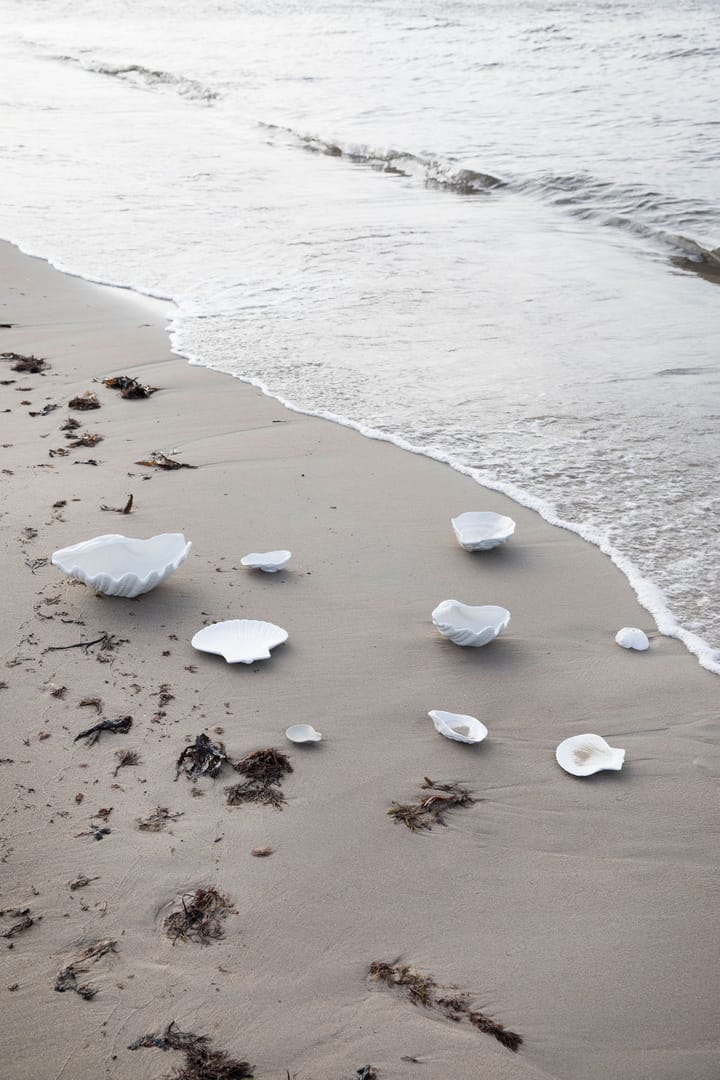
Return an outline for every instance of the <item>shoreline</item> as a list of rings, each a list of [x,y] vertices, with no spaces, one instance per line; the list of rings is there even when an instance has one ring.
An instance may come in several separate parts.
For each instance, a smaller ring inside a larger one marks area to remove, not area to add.
[[[47,358],[49,371],[0,388],[4,416],[2,550],[8,589],[0,698],[6,720],[0,846],[6,874],[2,909],[30,908],[35,921],[5,956],[6,1052],[18,1080],[157,1077],[179,1060],[155,1050],[126,1051],[129,1043],[174,1021],[254,1065],[257,1079],[339,1080],[371,1061],[381,1077],[463,1077],[652,1080],[715,1077],[709,1002],[718,984],[712,889],[717,877],[710,796],[720,769],[713,727],[714,683],[681,644],[654,631],[621,572],[586,541],[436,461],[285,408],[255,389],[171,354],[165,326],[127,299],[1,244],[2,296],[0,349]],[[97,597],[50,566],[28,566],[65,545],[115,530],[137,536],[181,530],[195,546],[176,576],[136,602]],[[232,757],[276,745],[292,758],[284,809],[226,806],[223,790],[233,771],[192,784],[173,778],[178,754],[201,731],[223,740]],[[487,1035],[417,1008],[367,977],[371,962],[399,960],[472,994],[473,1004],[525,1039],[517,1056]],[[238,617],[269,619],[291,634],[270,660],[247,668],[192,651],[188,640],[205,622]],[[429,622],[431,609],[450,595],[468,603],[501,603],[513,612],[509,630],[486,650],[459,649],[440,637]],[[391,804],[414,798],[423,777],[466,784],[479,801],[425,835],[414,835],[386,816]],[[163,920],[189,890],[213,885],[232,900],[222,939],[206,946],[168,941]],[[554,746],[567,735],[594,730],[628,751],[625,770],[582,783],[560,772]],[[449,518],[480,507],[509,513],[519,525],[508,547],[475,558],[457,547]],[[77,948],[105,937],[118,942],[86,975],[98,992],[92,1001],[53,991],[53,979]],[[95,391],[102,408],[75,415],[86,430],[104,435],[96,449],[52,457],[71,396]],[[488,741],[475,749],[441,739],[425,714],[433,707],[475,714],[491,729]],[[133,714],[133,731],[86,748],[73,741],[96,718]],[[286,573],[261,576],[239,567],[244,553],[277,547],[294,552]],[[146,401],[128,401],[92,380],[125,373],[162,388]],[[286,743],[283,730],[292,722],[313,722],[325,739],[312,751]],[[649,654],[626,653],[612,639],[623,624],[650,630]],[[120,643],[101,663],[91,650],[43,651],[110,633]],[[158,448],[195,467],[165,474],[134,464]],[[160,805],[182,815],[157,834],[138,831],[136,819]],[[108,833],[99,844],[86,834],[97,809],[110,807]],[[137,749],[142,763],[113,777],[118,749]],[[44,1037],[26,1045],[22,1019],[30,1011]],[[127,518],[99,508],[121,505],[132,492],[135,506]],[[61,406],[44,417],[28,417],[47,403]],[[270,858],[251,858],[252,848],[273,847]],[[66,884],[80,874],[91,880],[78,890]]]

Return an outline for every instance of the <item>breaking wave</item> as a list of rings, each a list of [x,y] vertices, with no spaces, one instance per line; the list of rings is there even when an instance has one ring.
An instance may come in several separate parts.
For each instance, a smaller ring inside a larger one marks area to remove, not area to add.
[[[138,64],[116,65],[93,61],[84,62],[76,57],[67,55],[52,57],[58,61],[75,65],[91,73],[116,78],[142,89],[163,92],[170,91],[190,100],[210,104],[222,97],[219,91],[214,90],[191,78],[159,70],[153,70]]]

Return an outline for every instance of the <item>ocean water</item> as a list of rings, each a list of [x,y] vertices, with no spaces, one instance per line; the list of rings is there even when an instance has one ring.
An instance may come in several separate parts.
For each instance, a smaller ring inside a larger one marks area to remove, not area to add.
[[[0,235],[76,274],[174,300],[173,345],[184,356],[251,381],[287,403],[440,458],[598,544],[626,574],[662,632],[681,638],[706,668],[720,673],[720,494],[716,477],[720,440],[720,80],[720,7],[715,0],[555,0],[355,0],[231,2],[227,0],[0,0],[0,169]]]

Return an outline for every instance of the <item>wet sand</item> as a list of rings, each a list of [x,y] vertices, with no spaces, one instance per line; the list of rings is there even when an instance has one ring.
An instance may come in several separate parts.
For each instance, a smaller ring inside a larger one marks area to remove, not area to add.
[[[719,1049],[715,1016],[720,977],[717,913],[718,682],[676,642],[659,636],[622,575],[595,548],[437,463],[285,409],[245,384],[172,357],[162,318],[135,297],[73,279],[2,244],[0,258],[0,349],[46,359],[45,374],[16,373],[2,360],[0,553],[4,582],[0,834],[2,933],[33,920],[2,941],[3,1058],[14,1080],[133,1080],[167,1075],[183,1056],[127,1045],[174,1022],[253,1066],[257,1080],[350,1080],[368,1063],[384,1078],[622,1080],[716,1080]],[[107,532],[143,537],[181,530],[194,544],[188,560],[166,583],[136,601],[100,597],[45,562],[55,549]],[[231,759],[271,745],[288,754],[294,771],[283,779],[284,806],[227,806],[225,788],[241,779],[227,764],[216,778],[174,780],[177,757],[201,732],[223,742]],[[461,1017],[458,1023],[368,975],[373,961],[405,965],[469,995],[470,1006],[523,1037],[517,1054]],[[229,618],[264,618],[287,629],[290,639],[263,662],[239,666],[191,649],[190,637],[205,624]],[[507,606],[513,615],[506,634],[484,649],[458,649],[434,630],[429,612],[448,597]],[[553,757],[560,739],[591,730],[626,749],[626,768],[582,781],[562,773]],[[165,921],[194,891],[213,886],[229,900],[222,937],[207,944],[168,938]],[[387,815],[388,808],[423,796],[423,778],[464,785],[477,801],[415,834]],[[448,519],[469,508],[508,512],[518,523],[514,540],[493,552],[471,556],[457,546]],[[476,715],[490,730],[477,748],[442,739],[426,715],[430,708]],[[55,991],[56,978],[91,945],[113,941],[77,978],[94,996]],[[243,554],[272,548],[294,552],[286,571],[269,576],[240,567]],[[161,388],[146,400],[128,400],[94,380],[121,373]],[[134,722],[127,734],[104,732],[93,747],[74,737],[97,721],[127,716]],[[652,648],[642,655],[617,648],[613,634],[626,624],[647,630]],[[294,747],[283,737],[286,726],[310,722],[325,736],[317,747]],[[71,415],[103,442],[70,450],[61,427]],[[156,449],[196,467],[167,472],[135,464]],[[137,826],[159,806],[174,814],[157,833]],[[90,389],[102,407],[77,413],[66,403]],[[140,759],[115,773],[122,749]],[[133,494],[130,515],[100,509],[123,506]]]

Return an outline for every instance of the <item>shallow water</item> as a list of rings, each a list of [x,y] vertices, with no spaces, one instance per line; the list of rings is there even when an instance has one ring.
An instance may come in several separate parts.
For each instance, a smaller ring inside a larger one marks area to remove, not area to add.
[[[720,672],[720,574],[717,544],[720,503],[715,477],[720,413],[720,300],[712,251],[720,245],[717,155],[720,10],[715,3],[554,3],[253,3],[239,16],[228,3],[63,3],[0,2],[5,31],[0,51],[4,73],[0,234],[74,272],[175,299],[174,342],[186,355],[253,381],[302,409],[332,416],[451,462],[599,543],[626,572],[663,631],[680,635],[708,668]]]

